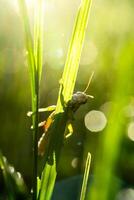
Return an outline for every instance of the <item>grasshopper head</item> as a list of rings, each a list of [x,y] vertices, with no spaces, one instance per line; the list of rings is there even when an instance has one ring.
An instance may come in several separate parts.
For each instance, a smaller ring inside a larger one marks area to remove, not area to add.
[[[74,111],[76,111],[80,106],[81,105],[86,103],[89,98],[93,98],[93,96],[89,95],[86,94],[86,93],[78,91],[79,92],[77,92],[74,94],[73,94],[72,98],[69,102],[68,104],[70,108]]]
[[[72,98],[72,103],[73,101],[75,105],[75,103],[82,105],[80,104],[85,104],[89,98],[93,98],[93,96],[89,95],[86,94],[86,93],[78,91],[79,92],[75,92],[77,93],[73,94]]]

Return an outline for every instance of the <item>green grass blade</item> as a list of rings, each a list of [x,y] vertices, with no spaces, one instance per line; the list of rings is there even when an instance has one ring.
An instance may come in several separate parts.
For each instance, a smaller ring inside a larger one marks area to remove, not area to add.
[[[46,164],[44,169],[42,173],[41,183],[39,196],[38,199],[41,200],[47,200],[51,199],[52,194],[54,186],[57,173],[56,172],[56,163],[54,160],[54,164],[52,166],[48,164]]]
[[[42,71],[42,56],[43,48],[42,44],[43,44],[42,38],[43,28],[43,0],[38,0],[40,1],[35,1],[34,12],[34,17],[35,21],[34,26],[34,51],[36,66],[36,68],[39,74],[38,75],[39,81],[40,83]]]
[[[27,55],[28,64],[30,75],[31,92],[32,108],[32,112],[33,112],[36,114],[32,116],[33,130],[33,149],[34,147],[33,160],[33,199],[35,200],[37,195],[36,196],[37,192],[37,155],[37,130],[39,129],[35,128],[38,126],[36,125],[38,122],[38,117],[36,109],[37,106],[38,108],[38,93],[37,95],[38,89],[38,75],[36,72],[36,65],[34,54],[34,45],[30,27],[30,25],[27,8],[25,0],[19,0],[20,13],[21,13],[22,18],[24,26],[25,39],[25,43],[28,54]]]
[[[34,29],[35,33],[34,34],[34,38],[32,38],[32,37],[29,20],[28,13],[25,0],[19,0],[20,10],[22,16],[24,27],[25,33],[26,47],[28,54],[28,56],[27,56],[30,74],[31,89],[32,99],[32,112],[35,113],[32,117],[33,129],[33,150],[34,148],[33,155],[33,199],[35,200],[37,196],[37,174],[38,162],[37,164],[38,158],[37,160],[38,155],[37,151],[38,151],[37,143],[38,127],[38,117],[39,97],[39,83],[41,78],[42,68],[42,18],[43,20],[42,13],[42,0],[37,1],[36,3],[37,3],[35,7],[37,13],[34,20],[35,20]]]
[[[30,28],[29,18],[28,17],[28,13],[26,5],[25,0],[18,0],[19,4],[20,12],[21,13],[24,26],[25,36],[25,41],[27,53],[28,64],[29,66],[30,77],[31,87],[32,99],[34,98],[35,94],[35,76],[36,70],[34,54],[34,47],[33,40]],[[33,104],[35,103],[32,103],[32,110],[34,110],[34,106]]]
[[[70,42],[66,60],[64,69],[61,81],[62,81],[63,87],[63,93],[64,99],[66,102],[71,99],[73,92],[76,80],[81,54],[84,40],[85,36],[86,29],[88,21],[90,8],[91,6],[91,0],[82,0],[81,4],[78,11],[75,21],[72,36]],[[58,101],[56,111],[57,113],[61,111],[62,110],[62,106],[60,100],[61,92],[61,88],[60,86]]]
[[[37,177],[37,199],[40,191],[41,184],[41,181],[39,177]]]
[[[85,200],[87,187],[89,175],[91,160],[91,155],[88,151],[87,159],[86,160],[86,164],[84,174],[82,186],[81,190],[80,199],[81,200]]]

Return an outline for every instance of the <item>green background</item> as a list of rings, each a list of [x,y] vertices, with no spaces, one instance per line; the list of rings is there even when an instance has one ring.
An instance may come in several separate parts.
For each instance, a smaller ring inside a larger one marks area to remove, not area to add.
[[[75,121],[73,122],[74,130],[74,135],[64,143],[59,169],[58,178],[60,179],[79,174],[83,171],[84,165],[84,161],[88,151],[90,151],[92,155],[91,173],[95,164],[95,160],[99,144],[102,137],[102,132],[96,133],[92,133],[84,126],[84,116],[91,110],[100,110],[105,103],[111,101],[111,97],[115,87],[116,74],[118,69],[119,54],[125,47],[125,52],[133,58],[134,38],[133,14],[134,2],[131,0],[112,0],[99,0],[93,2],[86,36],[81,59],[79,71],[76,84],[75,91],[83,91],[88,81],[91,71],[95,70],[95,75],[87,93],[93,94],[95,98],[79,109],[75,116]],[[32,178],[32,134],[30,129],[31,121],[25,114],[31,109],[31,102],[30,87],[28,71],[28,67],[26,61],[26,51],[24,45],[24,38],[23,27],[19,12],[14,1],[4,0],[0,0],[0,149],[7,158],[10,163],[14,165],[16,169],[22,173],[28,185],[30,185]],[[43,55],[43,71],[40,94],[40,107],[45,107],[49,105],[55,104],[58,96],[59,82],[64,66],[67,50],[76,12],[78,8],[80,1],[76,0],[72,1],[53,0],[51,1],[46,1],[46,6],[44,18],[43,35],[43,44],[44,48]],[[121,150],[116,168],[116,174],[129,185],[134,184],[134,142],[127,137],[127,125],[132,121],[134,116],[128,116],[126,119],[123,131],[124,136],[122,142]],[[71,163],[74,158],[80,158],[76,168],[72,167]],[[130,104],[134,105],[134,94],[132,89],[130,93]],[[40,119],[41,121],[49,115],[41,114]],[[31,20],[32,25],[32,8],[29,7]],[[128,64],[134,66],[134,57]],[[127,87],[133,86],[133,82],[128,82]],[[39,157],[40,168],[43,166]],[[124,52],[124,62],[127,62]],[[43,130],[39,130],[41,135]],[[130,109],[133,110],[134,106]]]

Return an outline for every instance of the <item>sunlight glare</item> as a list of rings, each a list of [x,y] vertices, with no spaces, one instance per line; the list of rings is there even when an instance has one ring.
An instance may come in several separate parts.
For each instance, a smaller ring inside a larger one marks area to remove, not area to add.
[[[82,54],[80,62],[81,65],[87,65],[92,64],[95,60],[97,56],[98,52],[98,50],[94,43],[91,41],[86,40],[86,42],[84,44],[83,51],[82,49]]]
[[[33,7],[34,6],[34,2],[36,1],[29,0],[25,0],[26,4],[28,9]],[[15,9],[18,14],[19,12],[19,5],[18,0],[14,0],[13,3]]]
[[[34,1],[32,0],[26,0],[26,3],[28,7],[32,5]]]

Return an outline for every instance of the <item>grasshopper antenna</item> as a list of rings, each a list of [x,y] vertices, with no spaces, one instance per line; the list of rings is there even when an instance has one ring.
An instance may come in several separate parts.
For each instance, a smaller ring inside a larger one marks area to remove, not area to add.
[[[83,94],[84,92],[85,94],[88,89],[93,77],[94,73],[94,71],[93,71],[90,77],[87,85],[84,91],[83,90]],[[94,97],[92,96],[88,95],[92,98]]]

